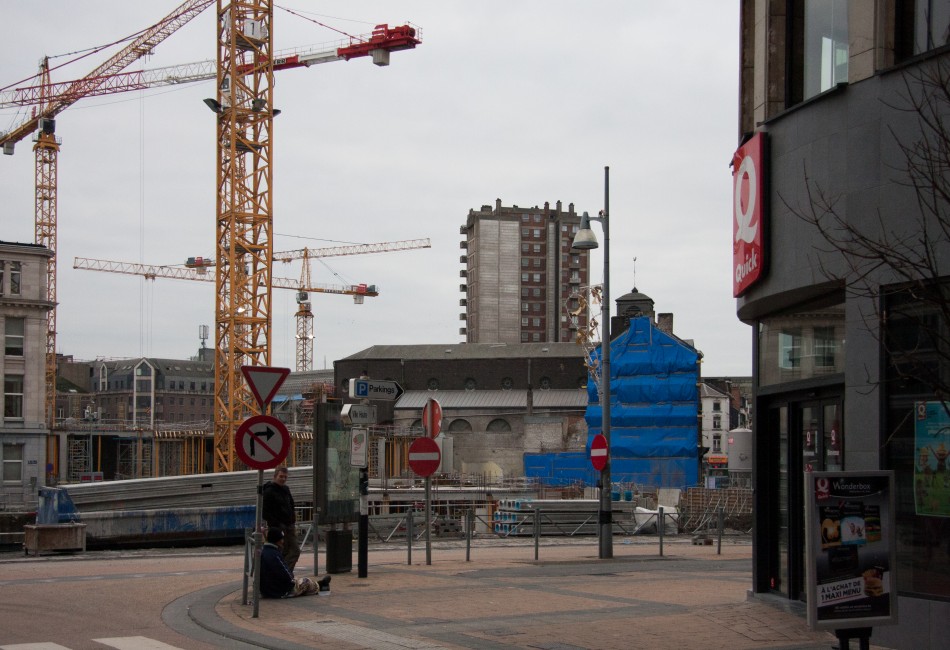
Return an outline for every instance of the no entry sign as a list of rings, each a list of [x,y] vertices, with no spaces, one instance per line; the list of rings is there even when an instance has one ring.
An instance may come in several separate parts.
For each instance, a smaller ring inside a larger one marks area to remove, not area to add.
[[[423,408],[422,419],[422,425],[428,436],[435,439],[439,434],[441,430],[443,413],[440,403],[434,398],[429,398]]]
[[[252,468],[261,470],[274,468],[281,464],[287,456],[291,443],[289,433],[285,425],[279,419],[266,415],[258,415],[245,420],[238,429],[235,436],[235,450],[239,458],[247,465]]]
[[[595,470],[602,471],[606,465],[608,458],[608,447],[606,437],[601,434],[597,434],[592,438],[590,456],[592,465]]]
[[[441,460],[441,452],[439,446],[432,438],[424,437],[420,437],[415,439],[409,448],[408,455],[408,460],[410,468],[420,477],[427,477],[432,475],[439,467]]]

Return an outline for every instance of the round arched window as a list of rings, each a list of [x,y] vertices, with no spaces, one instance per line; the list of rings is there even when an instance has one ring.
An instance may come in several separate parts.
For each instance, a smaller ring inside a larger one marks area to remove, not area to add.
[[[434,378],[430,378],[427,383],[427,388],[431,391],[435,391],[439,390],[439,383],[438,379]]]
[[[472,426],[467,420],[459,418],[454,420],[449,424],[448,431],[451,432],[472,432]]]
[[[475,390],[477,384],[474,378],[468,377],[464,383],[464,387],[466,391],[470,391]]]
[[[511,432],[511,427],[507,420],[500,418],[496,418],[489,422],[487,429],[488,431],[497,432]]]
[[[502,390],[512,390],[513,386],[513,380],[509,377],[504,377],[501,382],[501,386]]]
[[[551,381],[549,377],[542,377],[540,380],[540,390],[549,390],[551,387]]]

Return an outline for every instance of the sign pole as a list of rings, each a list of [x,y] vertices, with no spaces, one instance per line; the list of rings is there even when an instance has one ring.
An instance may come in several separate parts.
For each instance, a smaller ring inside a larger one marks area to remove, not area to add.
[[[261,571],[262,535],[261,529],[262,525],[263,489],[263,470],[259,468],[258,473],[255,526],[253,535],[254,547],[254,561],[253,572],[254,576],[253,587],[253,618],[258,618],[259,614]]]
[[[369,483],[368,468],[364,466],[360,468],[359,484],[360,500],[360,509],[358,539],[358,578],[366,578],[368,573],[368,529],[369,525],[368,506]]]
[[[431,476],[427,476],[425,479],[425,521],[426,529],[425,533],[426,545],[426,564],[431,566]]]

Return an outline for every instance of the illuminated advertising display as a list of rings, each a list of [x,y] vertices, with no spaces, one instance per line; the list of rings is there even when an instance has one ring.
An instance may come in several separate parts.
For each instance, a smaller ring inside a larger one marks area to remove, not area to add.
[[[765,240],[766,174],[766,134],[757,133],[737,149],[733,158],[733,179],[734,201],[733,230],[733,294],[736,298],[764,276],[766,259]]]

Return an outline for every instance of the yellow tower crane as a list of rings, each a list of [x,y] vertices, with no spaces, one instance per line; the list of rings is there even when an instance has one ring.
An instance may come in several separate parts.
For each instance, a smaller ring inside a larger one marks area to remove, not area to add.
[[[242,418],[259,411],[240,372],[241,365],[267,365],[270,357],[270,263],[272,219],[272,178],[273,74],[275,70],[370,56],[376,66],[388,66],[390,52],[415,48],[421,41],[414,26],[377,25],[369,36],[349,36],[349,44],[322,52],[274,53],[272,36],[273,4],[269,0],[231,1],[217,0],[217,57],[212,74],[199,63],[162,69],[151,75],[145,72],[119,74],[122,69],[153,50],[155,46],[210,5],[213,0],[188,0],[166,17],[143,32],[107,62],[79,81],[53,85],[41,68],[38,85],[0,94],[0,105],[41,105],[29,120],[0,136],[0,146],[5,154],[13,154],[14,144],[40,126],[37,151],[37,243],[49,246],[54,254],[49,260],[49,301],[54,309],[50,311],[47,340],[47,416],[51,430],[55,424],[55,280],[56,158],[58,147],[53,116],[83,97],[212,78],[218,83],[216,97],[205,101],[217,115],[216,160],[216,241],[215,378],[215,471],[233,470],[233,433]]]
[[[153,51],[156,46],[212,4],[213,0],[187,0],[168,15],[143,31],[126,46],[83,78],[55,88],[50,82],[48,59],[42,58],[36,84],[26,89],[20,89],[20,94],[31,99],[9,105],[32,105],[36,107],[28,119],[12,129],[0,134],[0,147],[6,156],[14,153],[15,144],[34,133],[35,177],[35,243],[49,248],[52,253],[47,262],[47,299],[51,307],[47,314],[45,382],[46,392],[45,417],[50,430],[55,429],[56,361],[56,291],[57,175],[59,146],[61,142],[55,135],[55,116],[80,99],[96,93],[111,77],[137,60]],[[46,451],[50,460],[55,459],[55,449],[51,448]]]
[[[272,278],[274,288],[295,290],[298,304],[297,318],[296,371],[312,370],[313,346],[313,315],[309,293],[324,293],[350,295],[356,304],[362,304],[365,297],[378,297],[378,288],[374,285],[361,284],[349,285],[318,285],[311,282],[310,260],[331,257],[401,251],[431,247],[430,239],[420,239],[330,247],[298,249],[275,253],[272,262],[289,263],[300,259],[303,263],[300,280],[296,281],[289,278]],[[153,265],[78,257],[74,258],[74,269],[135,275],[150,279],[163,278],[211,282],[216,278],[208,272],[216,266],[215,261],[207,257],[188,257],[183,266]]]
[[[311,273],[310,260],[316,258],[400,251],[431,247],[430,239],[422,239],[375,243],[371,244],[355,244],[347,246],[311,249],[307,248],[275,253],[274,262],[290,262],[298,259],[302,260],[302,266],[300,283],[302,287],[311,285]],[[312,310],[308,293],[302,289],[297,294],[298,309],[296,313],[296,372],[311,371],[313,362],[313,341],[314,335]],[[353,299],[361,303],[362,297],[357,295]]]

